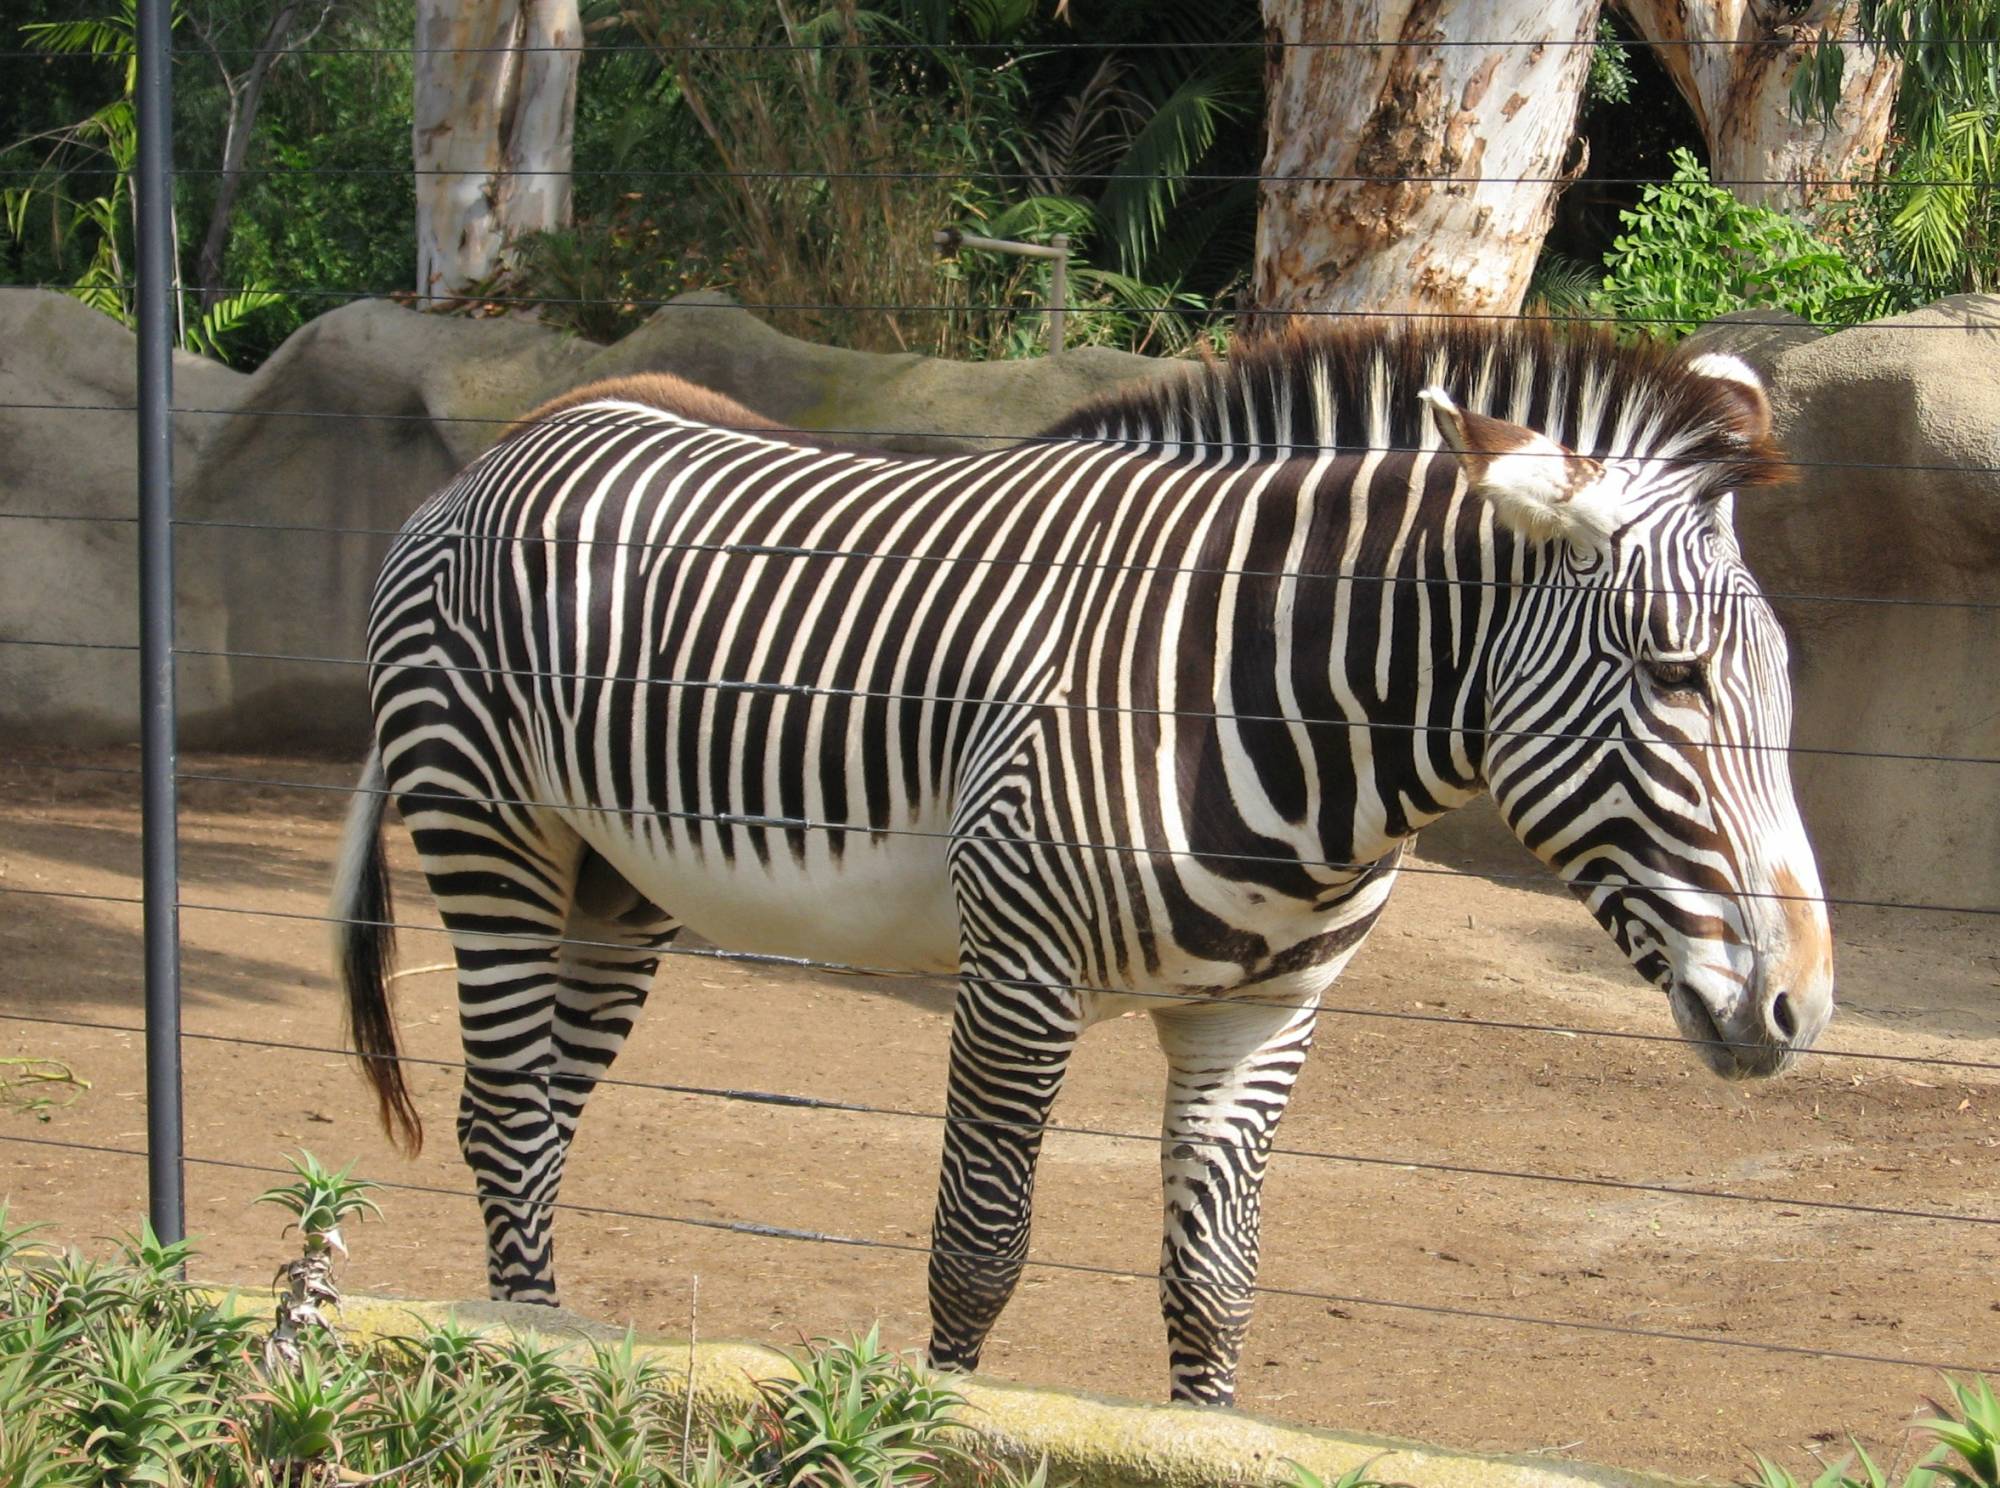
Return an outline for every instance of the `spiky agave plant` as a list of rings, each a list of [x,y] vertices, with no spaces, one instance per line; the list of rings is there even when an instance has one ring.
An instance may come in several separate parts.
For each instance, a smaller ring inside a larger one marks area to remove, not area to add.
[[[914,1488],[939,1482],[947,1465],[972,1461],[962,1442],[955,1440],[953,1414],[964,1398],[939,1379],[881,1345],[878,1327],[857,1340],[815,1339],[803,1354],[791,1357],[798,1379],[760,1381],[769,1431],[778,1457],[776,1481],[787,1485],[855,1482],[890,1488]]]
[[[1754,1455],[1755,1488],[1945,1488],[2000,1488],[2000,1407],[1990,1382],[1980,1376],[1963,1381],[1944,1376],[1950,1402],[1930,1400],[1935,1416],[1914,1424],[1934,1438],[1936,1444],[1899,1478],[1874,1461],[1860,1443],[1849,1436],[1851,1454],[1824,1468],[1804,1485],[1786,1467],[1760,1454]]]
[[[296,1181],[267,1189],[253,1202],[273,1204],[295,1216],[287,1232],[296,1227],[302,1238],[302,1256],[280,1267],[276,1278],[285,1285],[277,1306],[276,1321],[265,1350],[267,1370],[294,1365],[300,1360],[298,1340],[303,1332],[328,1328],[327,1310],[338,1306],[341,1296],[333,1276],[334,1258],[348,1255],[340,1229],[343,1223],[381,1212],[366,1192],[381,1185],[352,1176],[352,1164],[331,1172],[312,1153],[305,1151],[286,1159],[297,1175]]]
[[[1934,1464],[1933,1470],[1958,1488],[2000,1488],[2000,1404],[1990,1381],[1982,1377],[1961,1381],[1945,1376],[1945,1382],[1953,1403],[1930,1402],[1938,1414],[1917,1424],[1930,1433],[1959,1461],[1944,1460]]]
[[[149,1484],[164,1488],[201,1480],[191,1472],[194,1458],[224,1440],[214,1429],[222,1419],[212,1408],[206,1380],[194,1362],[194,1350],[176,1340],[170,1325],[135,1324],[97,1330],[91,1342],[93,1356],[64,1390],[71,1429],[94,1480],[105,1484]]]
[[[374,1396],[374,1378],[364,1365],[343,1356],[330,1357],[308,1344],[290,1368],[273,1372],[260,1390],[244,1395],[244,1402],[263,1407],[252,1420],[235,1422],[231,1433],[254,1482],[260,1478],[274,1484],[311,1484],[338,1479],[355,1425]]]

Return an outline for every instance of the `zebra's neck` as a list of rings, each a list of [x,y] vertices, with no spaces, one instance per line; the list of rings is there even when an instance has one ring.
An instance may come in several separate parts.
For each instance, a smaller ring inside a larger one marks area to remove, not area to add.
[[[1454,460],[1440,451],[1311,452],[1257,460],[1161,438],[1134,452],[1132,479],[1117,484],[1128,502],[1100,548],[1117,577],[1086,598],[1078,630],[1096,655],[1126,658],[1120,667],[1093,666],[1078,672],[1094,700],[1157,717],[1157,748],[1177,783],[1158,835],[1220,858],[1292,858],[1303,871],[1245,872],[1294,899],[1319,896],[1310,865],[1374,863],[1414,831],[1482,790],[1486,660],[1511,602],[1505,582],[1525,559],[1461,489]],[[1150,645],[1134,646],[1122,630],[1142,615],[1159,628]]]

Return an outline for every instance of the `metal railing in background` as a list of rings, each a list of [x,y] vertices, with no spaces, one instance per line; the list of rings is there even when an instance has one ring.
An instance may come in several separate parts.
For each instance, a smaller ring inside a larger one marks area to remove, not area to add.
[[[1053,234],[1047,245],[991,238],[952,228],[936,231],[932,242],[941,257],[951,257],[964,248],[1053,261],[1046,314],[1049,356],[1058,356],[1064,351],[1066,332],[1067,286],[1070,240],[1066,233]]]

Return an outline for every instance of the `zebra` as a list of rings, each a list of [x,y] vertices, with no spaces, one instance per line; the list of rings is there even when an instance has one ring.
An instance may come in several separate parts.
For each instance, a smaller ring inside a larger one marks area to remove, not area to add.
[[[395,797],[455,948],[465,1069],[456,1132],[480,1194],[493,1296],[554,1304],[551,1212],[579,1115],[632,1030],[661,957],[683,926],[725,949],[957,978],[928,1279],[932,1367],[970,1370],[1025,1264],[1038,1148],[1079,1034],[1123,1011],[1150,1012],[1166,1059],[1159,1289],[1174,1400],[1230,1405],[1257,1280],[1264,1171],[1324,994],[1376,924],[1414,833],[1480,793],[1601,922],[1710,1068],[1729,1079],[1773,1075],[1814,1042],[1833,1013],[1831,942],[1818,871],[1791,792],[1786,640],[1733,535],[1734,494],[1783,475],[1765,389],[1742,361],[1520,327],[1366,325],[1277,333],[1177,377],[1105,396],[1038,437],[990,452],[924,456],[842,445],[775,425],[720,396],[656,374],[588,386],[536,409],[417,510],[391,545],[374,594],[367,645],[375,739],[349,821],[333,903],[352,1039],[392,1136],[421,1141],[386,992],[391,914],[381,823]]]

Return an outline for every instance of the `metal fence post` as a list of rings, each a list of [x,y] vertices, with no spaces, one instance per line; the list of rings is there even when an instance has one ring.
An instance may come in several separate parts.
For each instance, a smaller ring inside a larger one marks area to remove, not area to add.
[[[185,1221],[180,1034],[180,955],[177,898],[178,887],[171,409],[177,248],[172,229],[171,0],[139,0],[137,42],[137,173],[135,211],[138,299],[137,361],[144,959],[148,1137],[149,1213],[154,1232],[165,1242],[185,1238]]]
[[[1060,355],[1066,346],[1067,270],[1069,239],[1067,234],[1054,234],[1049,245],[1058,251],[1052,266],[1048,319],[1049,355]]]

